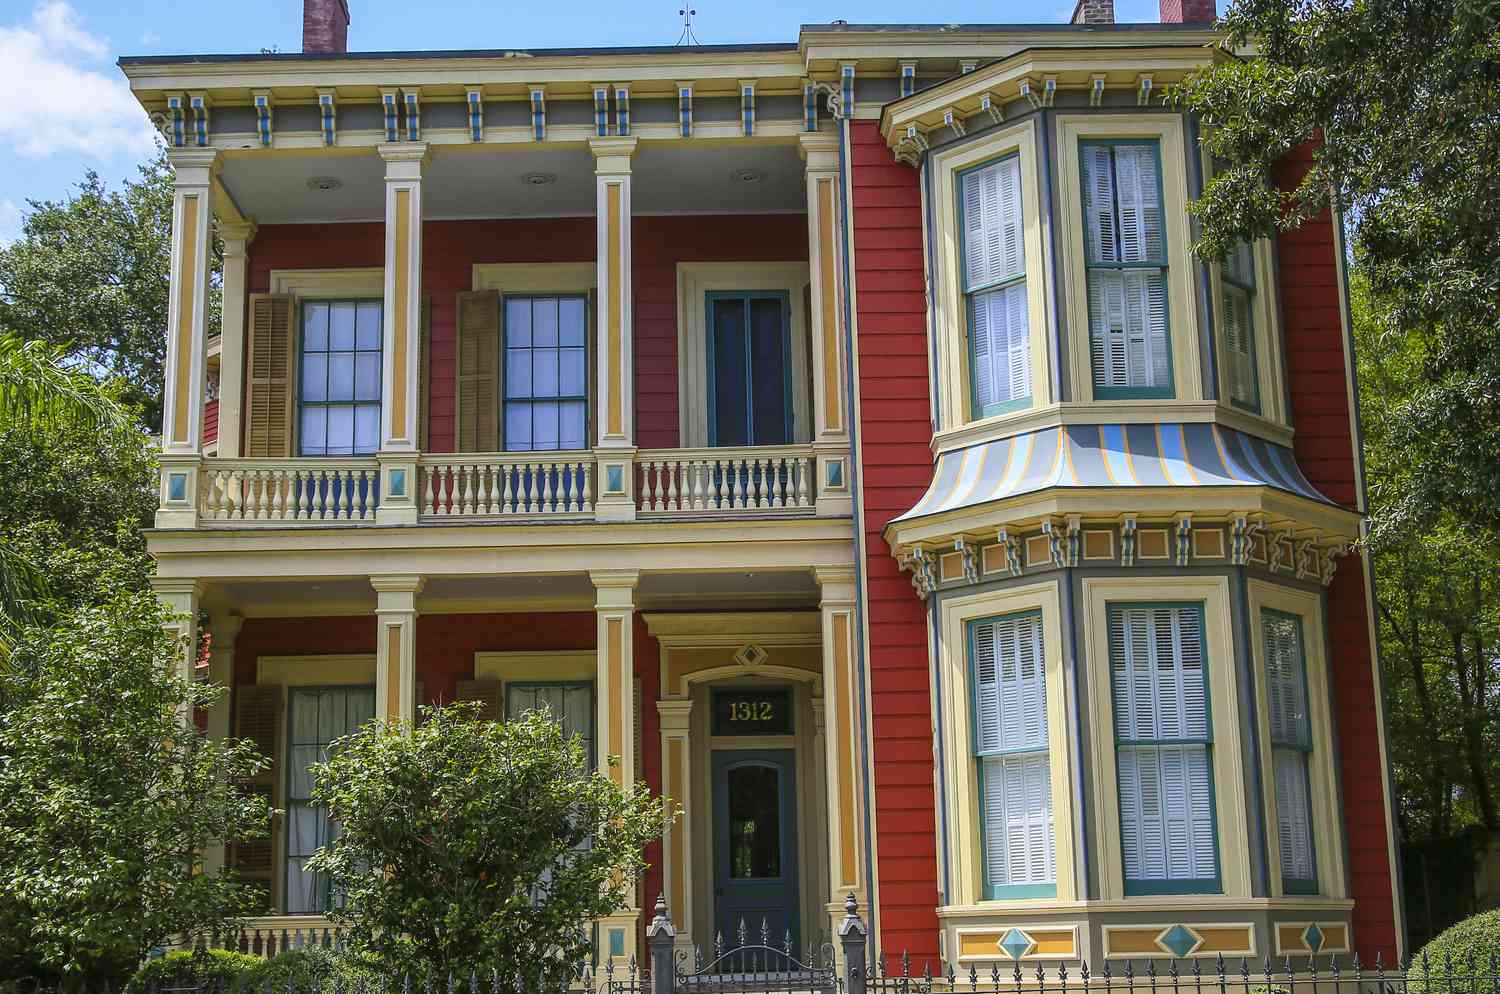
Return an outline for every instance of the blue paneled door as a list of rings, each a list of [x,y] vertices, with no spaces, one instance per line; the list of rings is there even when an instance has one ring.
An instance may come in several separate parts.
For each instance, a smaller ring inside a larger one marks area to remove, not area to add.
[[[790,443],[792,434],[789,313],[789,299],[785,292],[715,292],[707,295],[709,390],[709,444],[715,446],[779,445]]]
[[[799,943],[797,877],[795,758],[793,750],[715,750],[712,755],[714,825],[715,932],[723,936],[726,950],[738,946],[740,925],[743,921],[748,943],[759,945],[763,923],[773,946],[780,949],[788,930],[794,943]]]

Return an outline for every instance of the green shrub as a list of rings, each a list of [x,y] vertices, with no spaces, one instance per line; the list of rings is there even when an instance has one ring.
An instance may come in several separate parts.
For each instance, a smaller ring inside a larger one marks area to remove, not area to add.
[[[285,991],[289,989],[299,992],[312,991],[315,984],[325,991],[336,979],[340,988],[348,988],[361,980],[368,988],[377,977],[375,972],[347,953],[319,946],[309,946],[286,951],[271,958],[257,961],[256,966],[243,976],[246,992]]]
[[[1431,940],[1414,958],[1409,975],[1409,994],[1446,994],[1451,990],[1459,990],[1466,994],[1500,994],[1500,980],[1491,968],[1500,956],[1500,908],[1475,915],[1454,925]],[[1471,956],[1474,967],[1470,971]]]
[[[173,951],[162,957],[149,960],[138,969],[125,988],[125,994],[140,994],[151,990],[194,987],[232,992],[242,989],[245,980],[263,961],[257,957],[227,950],[200,950],[190,951]]]

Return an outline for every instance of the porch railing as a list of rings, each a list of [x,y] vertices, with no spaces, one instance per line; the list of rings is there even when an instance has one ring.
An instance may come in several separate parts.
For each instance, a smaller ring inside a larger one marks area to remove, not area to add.
[[[379,470],[375,459],[286,459],[240,458],[206,460],[200,482],[199,513],[209,521],[256,522],[347,522],[374,521],[379,499]]]
[[[594,459],[591,453],[538,453],[515,454],[435,455],[422,457],[419,463],[419,515],[439,519],[464,519],[590,517],[594,511]]]
[[[815,461],[811,446],[643,450],[637,454],[637,504],[639,514],[747,513],[774,512],[812,513],[815,503],[813,472]]]

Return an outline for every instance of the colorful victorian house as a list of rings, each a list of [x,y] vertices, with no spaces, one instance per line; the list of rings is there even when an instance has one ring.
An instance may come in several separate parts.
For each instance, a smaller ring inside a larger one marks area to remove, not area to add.
[[[1395,953],[1402,931],[1367,562],[1357,550],[1363,498],[1339,227],[1327,217],[1214,265],[1196,259],[1187,207],[1208,174],[1195,121],[1163,104],[1163,90],[1218,56],[1202,0],[1163,9],[1163,24],[1115,25],[1109,0],[1085,0],[1071,25],[808,25],[789,43],[648,48],[349,53],[344,0],[307,0],[303,53],[124,58],[120,67],[167,137],[176,178],[161,503],[151,542],[161,597],[211,634],[210,672],[233,689],[207,730],[254,738],[275,762],[258,785],[282,812],[270,841],[210,855],[264,886],[267,913],[253,934],[324,928],[327,885],[304,865],[332,828],[309,798],[308,764],[363,719],[413,716],[419,705],[473,699],[494,720],[545,705],[624,781],[644,781],[686,809],[653,851],[637,901],[597,925],[603,956],[637,952],[645,900],[663,892],[685,946],[749,921],[807,942],[829,933],[853,892],[882,949],[961,968],[994,962]],[[224,244],[222,333],[208,336],[209,261],[215,232]],[[1309,161],[1299,152],[1280,167],[1293,184]]]

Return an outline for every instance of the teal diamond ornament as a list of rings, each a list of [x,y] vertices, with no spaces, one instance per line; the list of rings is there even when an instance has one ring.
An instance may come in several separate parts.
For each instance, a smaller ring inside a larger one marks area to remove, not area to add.
[[[1183,958],[1193,951],[1201,941],[1197,935],[1181,924],[1177,924],[1158,938],[1157,943],[1178,958]]]
[[[1018,929],[1012,928],[1000,941],[999,946],[1004,951],[1014,960],[1018,960],[1030,952],[1034,945],[1030,937]]]
[[[1327,938],[1317,924],[1313,923],[1303,932],[1303,939],[1311,953],[1316,954],[1321,951]]]

